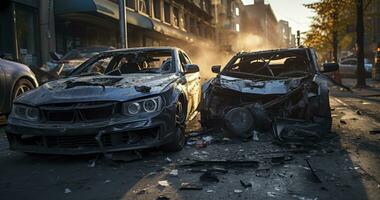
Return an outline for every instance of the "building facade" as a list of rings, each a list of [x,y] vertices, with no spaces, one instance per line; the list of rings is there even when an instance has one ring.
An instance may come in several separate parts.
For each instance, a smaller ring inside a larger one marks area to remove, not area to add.
[[[213,0],[213,4],[215,13],[214,23],[216,26],[217,42],[220,46],[222,50],[229,52],[235,52],[240,51],[241,47],[239,38],[241,30],[241,21],[244,15],[243,4],[241,0]]]
[[[49,52],[57,52],[62,54],[72,49],[90,46],[119,46],[119,15],[118,0],[11,0],[9,6],[0,11],[0,24],[1,28],[0,35],[0,54],[6,57],[32,66],[39,67],[49,59]],[[128,47],[153,46],[178,46],[189,51],[195,51],[194,48],[200,44],[208,44],[216,41],[216,28],[213,20],[215,15],[211,0],[127,0],[127,15]]]
[[[292,31],[289,25],[289,22],[284,20],[280,20],[278,23],[278,31],[280,35],[280,40],[279,42],[280,48],[287,48],[291,47],[291,31]]]
[[[253,4],[244,6],[246,17],[243,18],[242,23],[242,32],[247,35],[251,34],[257,37],[257,40],[263,41],[261,46],[262,49],[279,48],[282,40],[280,39],[278,29],[278,22],[276,17],[270,5],[271,4],[266,4],[264,0],[255,0]]]

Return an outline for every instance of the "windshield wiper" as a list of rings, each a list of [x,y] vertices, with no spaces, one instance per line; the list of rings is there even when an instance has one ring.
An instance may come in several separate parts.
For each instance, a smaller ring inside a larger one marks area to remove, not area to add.
[[[271,56],[268,61],[265,62],[265,59],[263,58],[260,59],[262,60],[266,63],[264,65],[252,73],[255,73],[259,71],[264,68],[267,68],[271,74],[273,78],[274,76],[275,78],[275,76],[272,70],[269,66],[269,64],[276,55],[277,54],[275,54]]]

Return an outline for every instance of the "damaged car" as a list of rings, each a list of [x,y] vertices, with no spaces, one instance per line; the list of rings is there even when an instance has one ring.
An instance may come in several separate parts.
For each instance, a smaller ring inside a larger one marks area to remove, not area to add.
[[[221,66],[213,66],[212,71],[218,74],[216,78],[210,80],[203,85],[203,96],[201,110],[201,122],[204,127],[214,127],[223,124],[222,129],[245,138],[252,136],[253,132],[272,132],[274,137],[281,141],[294,142],[307,141],[317,141],[325,133],[330,131],[332,122],[329,98],[328,77],[322,73],[337,71],[340,65],[333,63],[327,63],[322,66],[318,64],[316,52],[309,48],[275,50],[255,52],[242,52],[234,56],[221,71]]]
[[[10,145],[10,149],[29,153],[74,155],[98,153],[108,153],[127,150],[133,150],[157,147],[170,151],[176,151],[181,150],[185,142],[184,128],[186,120],[192,118],[195,114],[201,99],[201,87],[199,67],[191,62],[185,52],[177,48],[165,47],[157,47],[155,48],[134,48],[123,50],[114,50],[101,53],[91,58],[72,72],[68,78],[46,83],[37,89],[21,96],[14,103],[6,132]]]

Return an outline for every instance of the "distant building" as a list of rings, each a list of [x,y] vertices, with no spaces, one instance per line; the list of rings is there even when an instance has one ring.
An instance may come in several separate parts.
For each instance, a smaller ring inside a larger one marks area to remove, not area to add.
[[[244,6],[241,0],[212,0],[215,11],[215,15],[214,22],[216,25],[217,43],[221,46],[222,50],[233,52],[239,51],[240,49],[239,39],[239,35],[241,31],[241,17],[243,14],[243,10]]]
[[[292,48],[296,48],[297,47],[296,40],[296,35],[295,34],[291,34],[290,47]]]
[[[40,66],[48,60],[50,51],[64,53],[75,48],[88,46],[103,45],[118,47],[119,43],[119,17],[118,0],[10,0],[10,6],[0,11],[0,54],[17,61],[33,66]],[[213,22],[215,14],[210,0],[194,0],[190,1],[176,0],[127,0],[128,42],[129,47],[169,45],[191,50],[201,44],[205,44],[216,40],[216,31]]]
[[[270,5],[271,4],[265,4],[265,0],[255,0],[253,5],[245,5],[244,8],[246,13],[246,17],[242,21],[242,32],[246,34],[251,34],[259,36],[264,40],[264,45],[266,49],[273,48],[278,48],[282,40],[280,39],[278,29],[278,22],[274,13]]]
[[[279,45],[280,43],[280,48],[289,48],[291,45],[291,29],[289,25],[289,22],[284,20],[280,20],[278,24],[278,31],[280,35],[280,40]]]

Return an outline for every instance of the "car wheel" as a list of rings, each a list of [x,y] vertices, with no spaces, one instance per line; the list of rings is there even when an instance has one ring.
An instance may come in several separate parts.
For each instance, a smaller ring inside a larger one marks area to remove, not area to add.
[[[176,122],[176,131],[170,143],[167,144],[162,147],[163,150],[170,152],[174,152],[182,150],[185,144],[186,139],[185,136],[185,130],[186,114],[186,110],[184,104],[183,105],[182,101],[178,101],[176,105],[176,114],[175,118]]]
[[[24,78],[18,80],[15,86],[13,91],[12,100],[13,100],[24,93],[31,90],[35,88],[33,84],[28,80]]]

